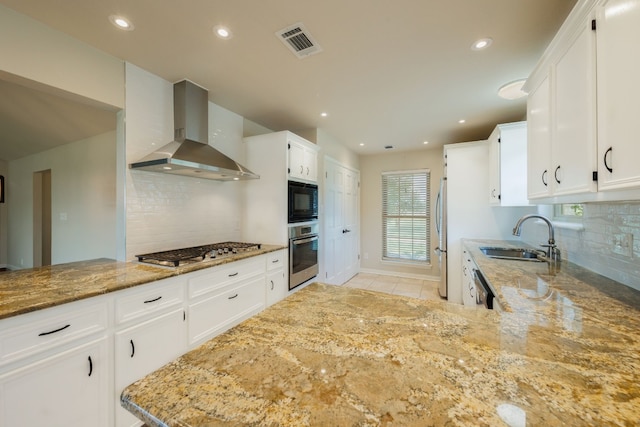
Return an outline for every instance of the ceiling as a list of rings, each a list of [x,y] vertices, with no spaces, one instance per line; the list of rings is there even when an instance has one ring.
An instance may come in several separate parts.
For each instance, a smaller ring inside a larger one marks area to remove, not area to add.
[[[385,152],[384,146],[391,145],[397,150],[424,149],[449,143],[486,139],[495,125],[525,119],[525,99],[510,101],[499,98],[496,91],[503,84],[527,77],[573,6],[576,0],[273,0],[0,0],[4,5],[173,82],[186,78],[208,89],[210,101],[274,131],[321,128],[358,154]],[[299,60],[276,36],[276,31],[299,22],[303,23],[323,51]],[[128,18],[136,26],[133,31],[117,30],[107,18],[115,14]],[[470,48],[474,40],[490,36],[494,42],[487,50],[475,51]],[[217,25],[226,25],[233,33],[227,41],[216,37],[212,29]]]

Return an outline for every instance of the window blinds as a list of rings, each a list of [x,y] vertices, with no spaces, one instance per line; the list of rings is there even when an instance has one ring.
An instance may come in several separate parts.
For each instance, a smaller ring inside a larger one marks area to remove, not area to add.
[[[430,170],[416,170],[418,171],[386,172],[382,174],[382,194],[383,204],[382,208],[383,232],[383,259],[391,260],[417,262],[430,262],[430,182]]]

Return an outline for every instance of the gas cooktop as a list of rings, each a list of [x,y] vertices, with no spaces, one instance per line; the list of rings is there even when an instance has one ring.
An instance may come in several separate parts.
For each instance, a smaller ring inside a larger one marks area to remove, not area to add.
[[[181,265],[204,261],[206,258],[213,259],[229,256],[234,254],[247,252],[257,250],[261,248],[261,244],[254,243],[234,242],[224,242],[192,247],[158,252],[139,255],[135,255],[139,262],[176,267]]]

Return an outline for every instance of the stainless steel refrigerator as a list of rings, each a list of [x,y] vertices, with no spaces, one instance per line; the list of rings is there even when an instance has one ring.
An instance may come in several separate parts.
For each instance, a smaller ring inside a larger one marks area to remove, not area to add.
[[[440,188],[435,205],[435,219],[439,240],[436,250],[439,260],[441,279],[439,294],[452,302],[463,303],[462,280],[462,239],[486,239],[517,240],[512,234],[513,227],[522,215],[535,212],[535,207],[510,207],[490,206],[489,201],[489,141],[480,141],[467,143],[449,144],[444,146],[444,177],[440,183]]]

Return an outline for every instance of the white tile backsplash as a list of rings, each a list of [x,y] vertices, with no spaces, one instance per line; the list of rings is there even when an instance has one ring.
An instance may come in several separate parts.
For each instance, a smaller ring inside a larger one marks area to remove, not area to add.
[[[230,240],[239,240],[241,234],[242,182],[225,182],[139,171],[126,170],[126,259],[131,260],[138,254]],[[128,63],[126,69],[127,96],[126,105],[126,152],[127,164],[137,160],[173,139],[173,84]],[[243,118],[236,114],[209,102],[209,144],[240,163],[245,159],[242,142]]]
[[[634,288],[640,290],[640,202],[636,201],[628,202],[594,203],[585,204],[583,219],[584,230],[573,230],[556,227],[556,242],[562,252],[563,258],[597,273]],[[529,235],[523,230],[523,240],[533,245],[545,243],[548,237],[548,230],[546,225],[529,228]],[[619,242],[619,236],[631,233],[633,242],[631,250],[631,256],[621,254],[621,248],[616,246]]]

